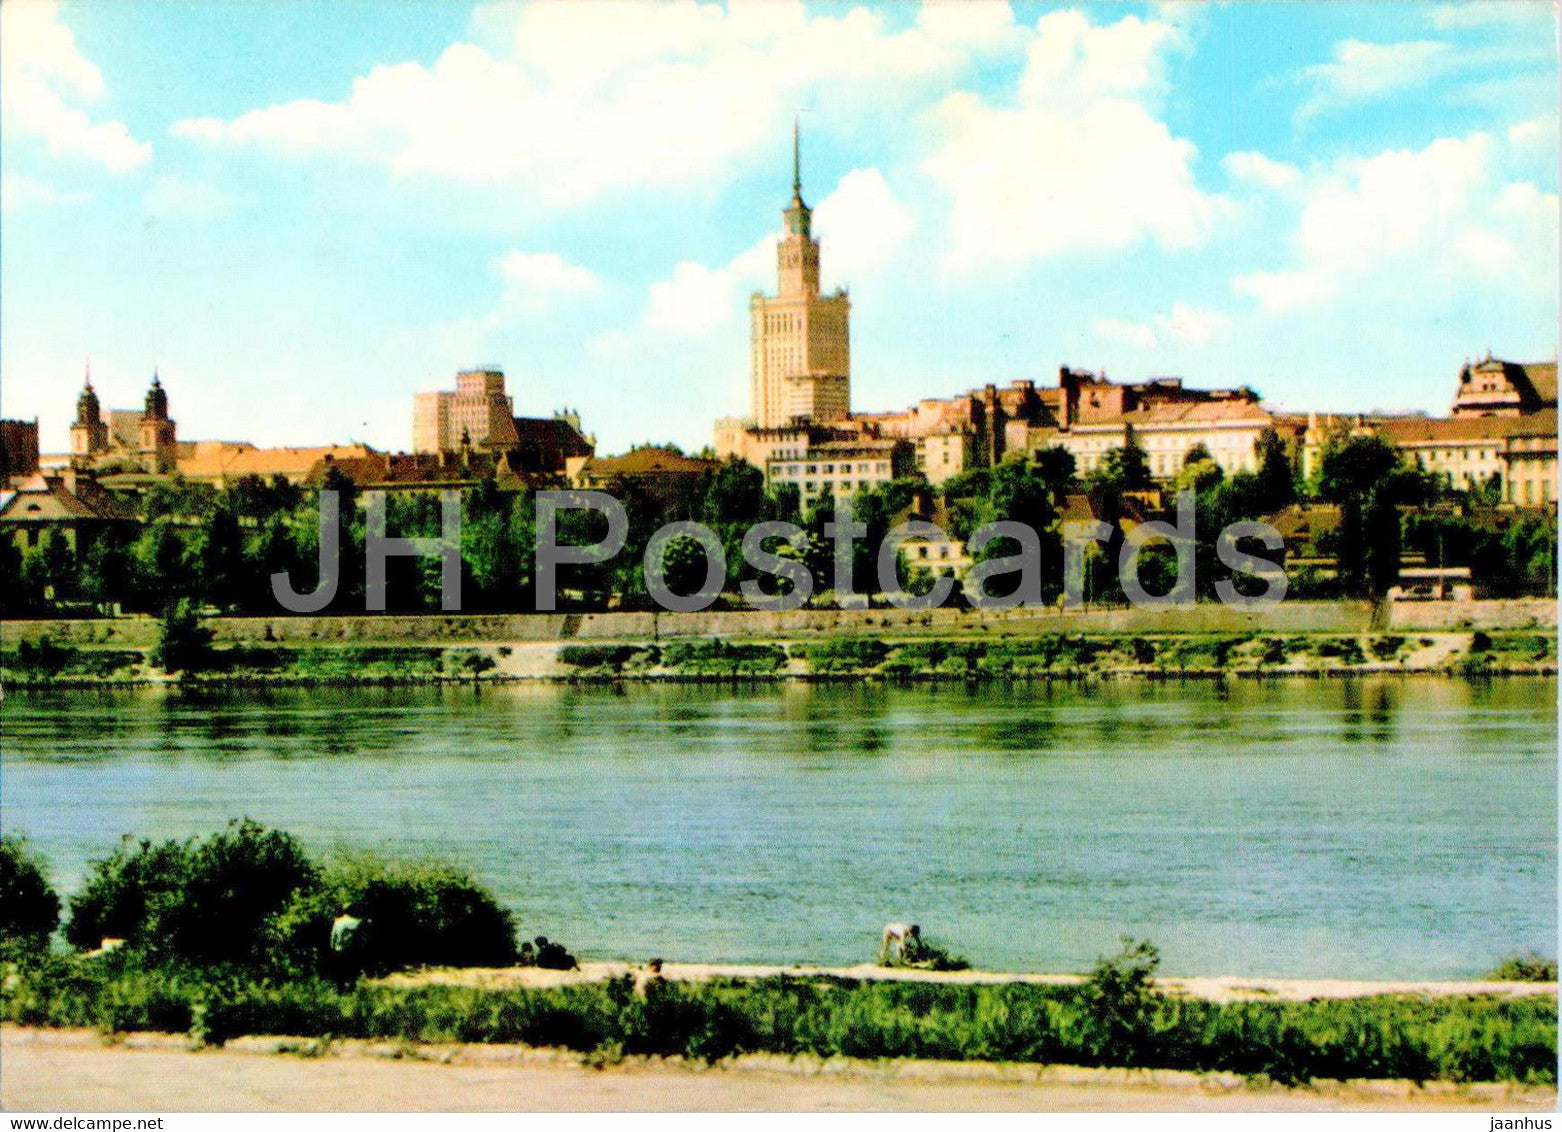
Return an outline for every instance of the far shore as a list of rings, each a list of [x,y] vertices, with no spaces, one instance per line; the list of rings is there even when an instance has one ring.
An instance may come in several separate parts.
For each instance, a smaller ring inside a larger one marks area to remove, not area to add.
[[[19,638],[11,621],[0,627],[0,685],[12,688],[80,689],[149,686],[208,687],[302,687],[423,685],[804,682],[962,683],[988,681],[1238,680],[1418,675],[1481,679],[1500,676],[1555,676],[1558,672],[1556,628],[1394,631],[1281,631],[1259,630],[1051,632],[1030,625],[1025,631],[942,631],[864,630],[817,636],[724,637],[644,636],[539,641],[495,636],[476,641],[435,634],[394,640],[217,638],[198,667],[169,673],[154,664],[151,644],[101,639],[74,622],[71,633],[55,638],[38,626]]]

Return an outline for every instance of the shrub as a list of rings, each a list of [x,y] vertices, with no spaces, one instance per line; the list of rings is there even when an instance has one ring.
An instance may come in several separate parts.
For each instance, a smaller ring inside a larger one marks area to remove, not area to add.
[[[513,916],[464,869],[440,862],[391,862],[370,854],[344,855],[328,863],[316,888],[301,890],[284,915],[279,931],[286,941],[286,962],[295,969],[322,969],[326,963],[331,921],[345,908],[364,921],[356,955],[365,974],[418,966],[504,967],[517,961]]]
[[[17,668],[45,674],[59,674],[75,657],[77,649],[57,643],[47,634],[34,641],[25,639],[18,642],[16,653]]]
[[[158,633],[151,654],[152,662],[167,673],[196,671],[206,666],[211,661],[213,632],[201,623],[194,604],[186,599],[181,599],[167,607],[159,622]]]
[[[718,639],[670,642],[661,648],[661,662],[665,667],[689,674],[704,675],[761,675],[774,672],[786,664],[786,651],[779,645],[731,643]]]
[[[574,667],[619,669],[640,650],[634,645],[568,645],[559,650],[559,658],[563,663]]]
[[[1370,643],[1370,649],[1374,657],[1380,661],[1388,661],[1393,659],[1405,643],[1405,639],[1400,636],[1375,636]]]
[[[1119,1065],[1145,1064],[1153,1048],[1151,1024],[1161,997],[1154,987],[1154,975],[1160,960],[1159,950],[1146,940],[1136,941],[1124,936],[1122,949],[1115,957],[1099,959],[1080,992],[1080,1001],[1090,1013],[1096,1031],[1086,1046],[1100,1063]]]
[[[200,964],[229,963],[253,965],[271,962],[276,952],[278,920],[300,891],[310,891],[318,882],[318,871],[297,841],[285,832],[269,831],[248,819],[231,823],[225,831],[202,840],[133,843],[128,837],[111,857],[95,862],[85,887],[71,898],[67,940],[77,947],[94,947],[105,937],[124,938],[131,948],[155,960]]]
[[[48,883],[42,862],[24,839],[14,835],[2,835],[0,839],[0,945],[34,950],[43,948],[58,925],[61,905],[59,898]]]
[[[1488,974],[1488,978],[1495,981],[1520,982],[1553,982],[1558,980],[1558,965],[1556,959],[1548,959],[1536,953],[1508,957]]]
[[[1156,648],[1153,641],[1139,637],[1133,637],[1130,642],[1132,654],[1135,663],[1142,666],[1146,666],[1154,663],[1156,656]]]
[[[806,646],[806,655],[813,673],[823,673],[851,671],[875,667],[884,661],[890,649],[882,640],[872,638],[831,638]]]
[[[1477,630],[1473,633],[1469,649],[1469,653],[1482,653],[1490,651],[1493,646],[1492,638],[1486,631]]]

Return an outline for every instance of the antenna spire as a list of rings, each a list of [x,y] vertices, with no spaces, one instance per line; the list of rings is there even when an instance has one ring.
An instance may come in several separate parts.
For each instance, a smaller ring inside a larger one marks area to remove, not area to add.
[[[801,185],[800,168],[800,115],[794,115],[794,194],[800,196]]]

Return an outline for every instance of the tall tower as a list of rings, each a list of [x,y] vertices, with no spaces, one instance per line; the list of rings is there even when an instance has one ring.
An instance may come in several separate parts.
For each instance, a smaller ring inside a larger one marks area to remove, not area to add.
[[[777,246],[778,293],[772,298],[756,293],[751,297],[751,403],[754,422],[760,428],[785,427],[801,421],[825,422],[847,418],[850,412],[849,300],[843,289],[830,296],[820,295],[820,244],[811,236],[811,212],[801,196],[800,129],[794,120],[793,196],[783,215],[783,236]]]
[[[168,397],[155,370],[152,382],[145,399],[144,410],[138,428],[139,452],[149,471],[165,473],[173,470],[177,463],[176,424],[168,415]]]
[[[76,416],[70,430],[71,438],[71,463],[78,466],[84,466],[95,456],[105,451],[108,446],[108,430],[103,418],[100,402],[91,383],[89,363],[83,389],[78,398]]]

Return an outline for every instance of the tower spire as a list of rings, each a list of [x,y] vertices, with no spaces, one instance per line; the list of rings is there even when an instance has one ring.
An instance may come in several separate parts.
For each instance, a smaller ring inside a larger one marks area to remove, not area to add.
[[[800,167],[800,115],[794,115],[794,179],[793,184],[795,196],[800,197],[801,186]]]

